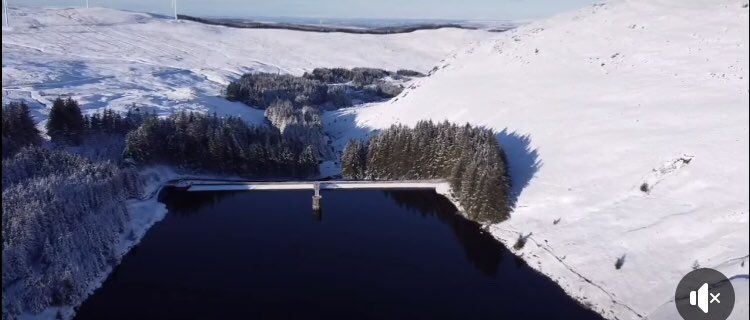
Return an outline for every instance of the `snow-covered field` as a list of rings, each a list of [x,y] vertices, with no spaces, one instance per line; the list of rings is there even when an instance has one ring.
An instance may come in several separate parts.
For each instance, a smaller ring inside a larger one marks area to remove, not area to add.
[[[90,112],[107,107],[118,110],[125,110],[134,103],[140,108],[165,114],[178,110],[193,110],[240,116],[252,123],[263,122],[263,112],[217,97],[228,82],[246,72],[289,73],[299,75],[316,67],[373,67],[394,70],[403,68],[426,72],[447,55],[457,49],[489,36],[490,32],[452,29],[446,29],[389,35],[365,35],[299,32],[283,30],[262,30],[240,29],[204,25],[186,21],[174,21],[165,17],[100,8],[54,8],[10,7],[11,28],[2,28],[2,75],[3,99],[24,99],[33,102],[34,116],[41,121],[46,120],[47,108],[58,95],[71,95],[82,103],[85,112]]]
[[[529,24],[468,48],[443,62],[436,74],[418,81],[391,102],[339,111],[326,116],[326,123],[340,146],[349,135],[358,135],[399,122],[409,124],[427,118],[485,125],[499,131],[497,137],[506,149],[518,197],[517,207],[509,221],[489,227],[493,234],[511,247],[520,234],[532,234],[525,248],[518,252],[533,267],[550,276],[573,295],[611,319],[680,319],[671,301],[678,281],[696,265],[718,269],[734,280],[739,295],[733,319],[747,319],[749,249],[748,182],[748,1],[632,1],[615,1]],[[615,261],[625,255],[623,269],[615,270]],[[644,181],[649,192],[640,191]]]
[[[738,296],[733,319],[748,318],[749,188],[748,13],[747,0],[619,0],[532,23],[503,34],[447,29],[386,36],[306,33],[278,30],[235,29],[173,21],[148,15],[103,9],[41,9],[11,8],[13,28],[3,28],[3,98],[36,101],[34,116],[44,121],[51,99],[67,93],[82,101],[87,111],[105,107],[121,110],[133,102],[161,113],[190,109],[243,116],[248,122],[262,122],[263,113],[216,97],[228,80],[250,70],[299,74],[315,67],[360,66],[427,71],[439,63],[440,69],[429,77],[414,80],[400,96],[389,101],[324,114],[326,129],[339,149],[347,140],[399,122],[409,124],[427,118],[477,124],[493,128],[508,154],[518,205],[509,221],[488,227],[496,237],[511,247],[520,234],[532,234],[525,247],[518,252],[529,264],[559,283],[568,293],[611,319],[679,319],[671,299],[679,279],[696,265],[718,269],[733,279]],[[615,270],[615,260],[626,257],[622,269]],[[326,163],[323,172],[335,172],[336,164]]]

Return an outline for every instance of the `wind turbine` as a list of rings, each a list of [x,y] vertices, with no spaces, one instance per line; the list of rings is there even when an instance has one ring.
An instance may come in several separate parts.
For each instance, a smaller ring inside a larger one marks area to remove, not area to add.
[[[7,0],[3,0],[3,14],[4,22],[6,27],[9,27],[8,13],[7,8]]]
[[[89,7],[89,0],[86,0],[85,3],[87,10]]]
[[[174,19],[175,21],[178,20],[177,9],[177,0],[172,0],[172,2],[174,13]]]

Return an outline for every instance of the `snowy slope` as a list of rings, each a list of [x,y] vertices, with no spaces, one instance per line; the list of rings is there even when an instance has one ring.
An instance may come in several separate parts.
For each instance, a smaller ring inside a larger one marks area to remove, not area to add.
[[[520,234],[533,233],[528,244],[518,252],[531,265],[560,283],[570,294],[611,319],[679,318],[671,301],[677,282],[695,265],[717,268],[744,287],[738,305],[748,305],[747,288],[749,239],[748,198],[748,16],[747,1],[632,1],[598,5],[530,24],[475,45],[447,59],[433,75],[420,80],[391,102],[339,111],[326,117],[330,132],[339,138],[339,146],[348,138],[398,122],[412,124],[421,119],[447,120],[485,125],[499,131],[498,138],[505,147],[518,196],[517,207],[509,221],[489,227],[494,235],[512,246]],[[615,260],[625,255],[623,269],[615,270]],[[747,318],[747,307],[734,314],[735,319]],[[639,190],[646,181],[648,192]]]
[[[404,68],[425,72],[452,51],[480,39],[486,39],[491,33],[480,31],[446,29],[391,35],[360,35],[331,33],[327,34],[281,30],[262,30],[236,29],[184,21],[173,21],[165,17],[99,8],[46,8],[10,7],[11,28],[2,27],[2,75],[3,99],[24,99],[40,102],[33,111],[39,120],[46,119],[46,110],[41,108],[59,95],[72,95],[83,103],[84,110],[89,112],[106,107],[122,110],[133,103],[162,114],[184,109],[216,112],[222,115],[238,115],[250,122],[262,122],[264,113],[216,97],[229,81],[243,73],[253,71],[288,73],[299,75],[316,67],[376,67],[394,70]]]
[[[349,137],[360,137],[396,122],[411,123],[428,118],[486,125],[497,130],[508,155],[519,198],[511,220],[489,228],[498,238],[512,246],[519,233],[533,233],[525,247],[518,252],[531,265],[561,284],[570,294],[612,319],[677,319],[670,301],[678,280],[695,265],[717,268],[743,286],[734,319],[747,319],[749,148],[748,133],[748,11],[745,0],[637,1],[619,1],[536,22],[504,34],[448,29],[387,36],[307,33],[278,30],[234,29],[174,21],[150,15],[103,9],[68,9],[10,8],[13,28],[3,28],[2,69],[3,98],[33,100],[34,116],[42,121],[51,100],[61,94],[73,94],[89,112],[102,107],[121,109],[134,102],[162,113],[190,109],[238,115],[251,122],[261,122],[263,113],[216,97],[228,80],[250,70],[299,74],[315,67],[360,66],[427,71],[457,48],[469,48],[451,55],[432,76],[414,81],[413,87],[390,102],[349,109],[324,115],[328,130],[341,146]],[[625,264],[619,271],[614,268],[615,260],[625,254]],[[639,190],[646,181],[649,193]]]

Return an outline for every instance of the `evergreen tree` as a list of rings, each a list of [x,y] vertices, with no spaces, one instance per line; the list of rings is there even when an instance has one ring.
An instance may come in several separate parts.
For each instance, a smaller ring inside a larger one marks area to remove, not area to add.
[[[81,110],[77,101],[69,97],[65,101],[65,117],[69,135],[69,141],[74,144],[78,144],[81,140],[85,130],[84,121]]]
[[[46,126],[48,134],[53,142],[62,143],[79,144],[84,134],[86,122],[83,117],[78,102],[69,97],[65,101],[59,96],[54,102],[49,114],[49,118]]]
[[[353,179],[364,179],[365,177],[367,156],[365,144],[360,140],[350,140],[347,144],[342,154],[341,162],[342,164],[342,176]]]
[[[318,170],[314,170],[318,165],[318,160],[316,154],[311,145],[307,145],[303,150],[299,156],[298,162],[296,167],[300,168],[300,176],[307,177],[316,174]]]
[[[39,145],[42,139],[38,130],[31,116],[28,106],[25,102],[12,102],[2,108],[2,157],[5,158],[14,154],[23,147]]]
[[[193,113],[178,113],[164,119],[152,117],[144,119],[143,124],[137,129],[127,134],[126,141],[125,155],[139,162],[146,163],[166,163],[193,170],[233,174],[245,176],[290,176],[307,177],[318,173],[318,161],[314,146],[297,140],[284,137],[277,128],[262,126],[250,126],[240,119],[235,117],[221,118],[216,115],[208,115]]]
[[[53,105],[49,113],[48,120],[46,124],[47,134],[50,136],[51,140],[56,142],[61,141],[65,138],[66,133],[65,112],[65,101],[60,97],[59,97],[53,101]]]
[[[15,319],[23,313],[37,314],[52,304],[80,303],[87,294],[87,281],[96,278],[117,259],[113,246],[121,239],[131,223],[126,200],[141,194],[141,181],[135,170],[120,168],[112,164],[92,162],[62,150],[49,150],[38,147],[30,147],[20,151],[13,156],[2,160],[2,192],[3,278],[4,284],[14,284],[3,288],[3,318]],[[76,263],[75,268],[71,268],[72,261]]]
[[[231,101],[240,101],[250,106],[261,109],[266,109],[278,100],[286,100],[292,103],[296,109],[306,106],[312,106],[322,108],[339,108],[348,106],[355,100],[366,102],[376,101],[394,97],[403,90],[403,86],[390,80],[408,80],[408,77],[384,70],[371,68],[355,68],[350,70],[339,68],[330,69],[324,68],[317,68],[300,77],[284,74],[258,73],[245,74],[235,81],[230,82],[224,90],[225,97]]]
[[[446,122],[435,124],[430,121],[421,121],[412,128],[401,125],[395,125],[390,128],[370,137],[366,144],[358,140],[350,141],[342,153],[342,176],[352,179],[447,179],[451,185],[454,193],[471,219],[482,222],[498,222],[507,218],[510,211],[509,191],[511,182],[507,176],[505,157],[492,131],[484,128],[476,128],[469,125],[459,126]]]
[[[226,90],[225,95],[227,99],[231,101],[235,101],[239,100],[241,96],[240,91],[240,84],[236,82],[232,82],[227,86]]]
[[[351,170],[352,176],[356,179],[364,179],[367,171],[367,148],[365,144],[360,140],[352,140],[351,151],[352,155],[351,164],[352,162]]]

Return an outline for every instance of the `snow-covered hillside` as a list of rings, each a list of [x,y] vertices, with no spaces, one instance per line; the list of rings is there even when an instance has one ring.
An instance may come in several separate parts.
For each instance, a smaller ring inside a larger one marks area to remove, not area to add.
[[[71,95],[82,103],[84,110],[89,112],[106,107],[121,110],[134,103],[160,113],[168,113],[177,109],[216,112],[222,115],[239,115],[251,122],[263,121],[263,113],[238,103],[232,103],[217,97],[228,82],[245,72],[258,71],[299,75],[316,67],[374,67],[394,70],[403,68],[426,72],[452,51],[489,36],[489,32],[453,29],[445,29],[390,35],[364,35],[266,30],[236,29],[182,21],[173,21],[165,17],[100,8],[48,8],[10,7],[11,28],[2,28],[2,76],[3,98],[22,99],[41,102],[33,105],[35,118],[46,120],[46,106],[59,95]]]
[[[493,234],[511,247],[520,234],[532,234],[525,248],[518,252],[532,266],[559,282],[567,291],[608,318],[631,319],[646,318],[679,319],[672,300],[678,281],[696,265],[720,269],[739,286],[735,319],[747,318],[748,236],[748,174],[748,1],[695,1],[633,0],[597,5],[518,28],[460,52],[445,61],[433,75],[420,80],[391,102],[339,111],[326,117],[331,133],[340,138],[339,146],[348,138],[398,122],[412,124],[424,118],[470,123],[494,128],[507,153],[518,197],[516,209],[509,221],[489,227]],[[615,260],[624,256],[624,266],[616,271]]]
[[[398,122],[412,124],[421,119],[450,120],[495,128],[508,156],[518,204],[509,221],[488,227],[495,236],[511,247],[520,234],[531,235],[525,247],[517,252],[533,267],[553,278],[569,293],[610,319],[679,319],[671,299],[679,279],[696,265],[716,268],[733,278],[739,296],[733,319],[748,318],[749,189],[748,0],[618,0],[527,25],[503,34],[451,29],[392,35],[321,34],[278,30],[235,29],[167,19],[158,16],[96,8],[88,9],[10,8],[12,28],[2,28],[2,98],[34,100],[34,117],[44,121],[50,101],[59,95],[74,95],[88,112],[107,107],[121,110],[133,102],[164,114],[179,110],[200,110],[241,116],[249,122],[263,122],[263,112],[216,97],[227,81],[246,71],[261,71],[300,74],[315,67],[376,67],[392,70],[404,68],[426,72],[441,63],[431,76],[413,81],[410,88],[391,101],[324,114],[326,129],[340,149],[348,139]],[[624,266],[616,271],[614,261],[624,257]],[[322,169],[328,173],[337,169],[328,162]]]

